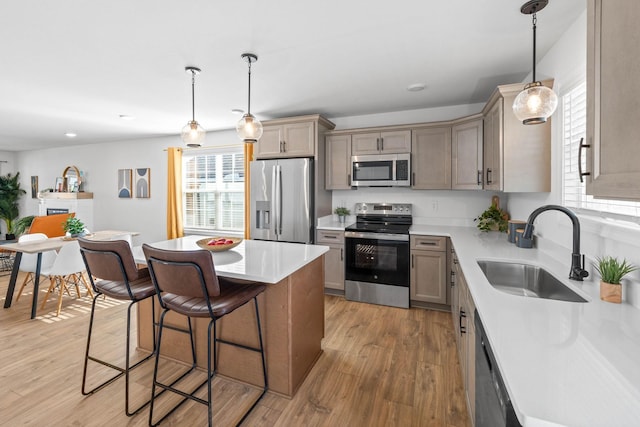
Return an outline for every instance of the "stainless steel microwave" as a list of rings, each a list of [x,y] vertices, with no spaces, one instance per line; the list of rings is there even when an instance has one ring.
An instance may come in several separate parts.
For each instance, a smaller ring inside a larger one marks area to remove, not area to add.
[[[352,156],[351,161],[351,186],[410,186],[411,166],[411,157],[410,153],[404,153],[400,154],[388,154],[366,155]]]

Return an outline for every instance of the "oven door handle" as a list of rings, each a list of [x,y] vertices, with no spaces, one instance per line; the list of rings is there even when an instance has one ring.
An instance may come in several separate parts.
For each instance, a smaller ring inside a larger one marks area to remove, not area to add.
[[[373,233],[366,232],[348,231],[344,234],[346,238],[369,239],[377,240],[398,241],[409,241],[409,235],[399,234]]]

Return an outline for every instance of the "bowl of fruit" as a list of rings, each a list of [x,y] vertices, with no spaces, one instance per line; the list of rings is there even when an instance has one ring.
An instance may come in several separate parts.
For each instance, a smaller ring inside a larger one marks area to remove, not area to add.
[[[201,239],[196,242],[199,247],[210,251],[219,252],[228,250],[235,247],[241,243],[243,239],[238,237],[208,237],[210,238]]]

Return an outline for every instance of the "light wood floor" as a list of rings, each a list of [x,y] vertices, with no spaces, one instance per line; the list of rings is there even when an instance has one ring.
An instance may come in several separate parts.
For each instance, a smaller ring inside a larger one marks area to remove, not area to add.
[[[322,355],[300,389],[292,400],[268,393],[242,426],[469,426],[450,314],[420,309],[401,309],[350,302],[340,297],[325,296],[326,330]],[[80,393],[83,357],[90,307],[89,298],[76,299],[65,296],[61,316],[55,318],[55,299],[49,302],[36,319],[29,320],[31,293],[24,295],[8,309],[0,308],[0,426],[147,426],[148,408],[133,417],[124,416],[124,378],[87,398]],[[105,299],[97,310],[96,351],[118,360],[123,360],[125,304]],[[255,395],[254,389],[228,380],[215,378],[214,423],[221,426],[232,425],[237,418],[238,407]],[[162,424],[169,426],[187,426],[206,425],[206,407],[189,401]],[[147,362],[134,373],[134,400],[148,398],[152,362]],[[4,304],[8,275],[0,278],[0,306]],[[164,396],[157,409],[163,411],[174,396]],[[181,367],[163,360],[164,368],[177,370]]]

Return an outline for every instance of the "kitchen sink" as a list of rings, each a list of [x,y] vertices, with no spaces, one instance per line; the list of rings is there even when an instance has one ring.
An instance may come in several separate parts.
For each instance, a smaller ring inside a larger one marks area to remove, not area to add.
[[[490,284],[496,289],[509,294],[535,298],[540,298],[574,302],[587,302],[587,301],[560,281],[550,273],[543,268],[534,265],[512,262],[494,261],[480,260],[478,264],[487,278]]]

